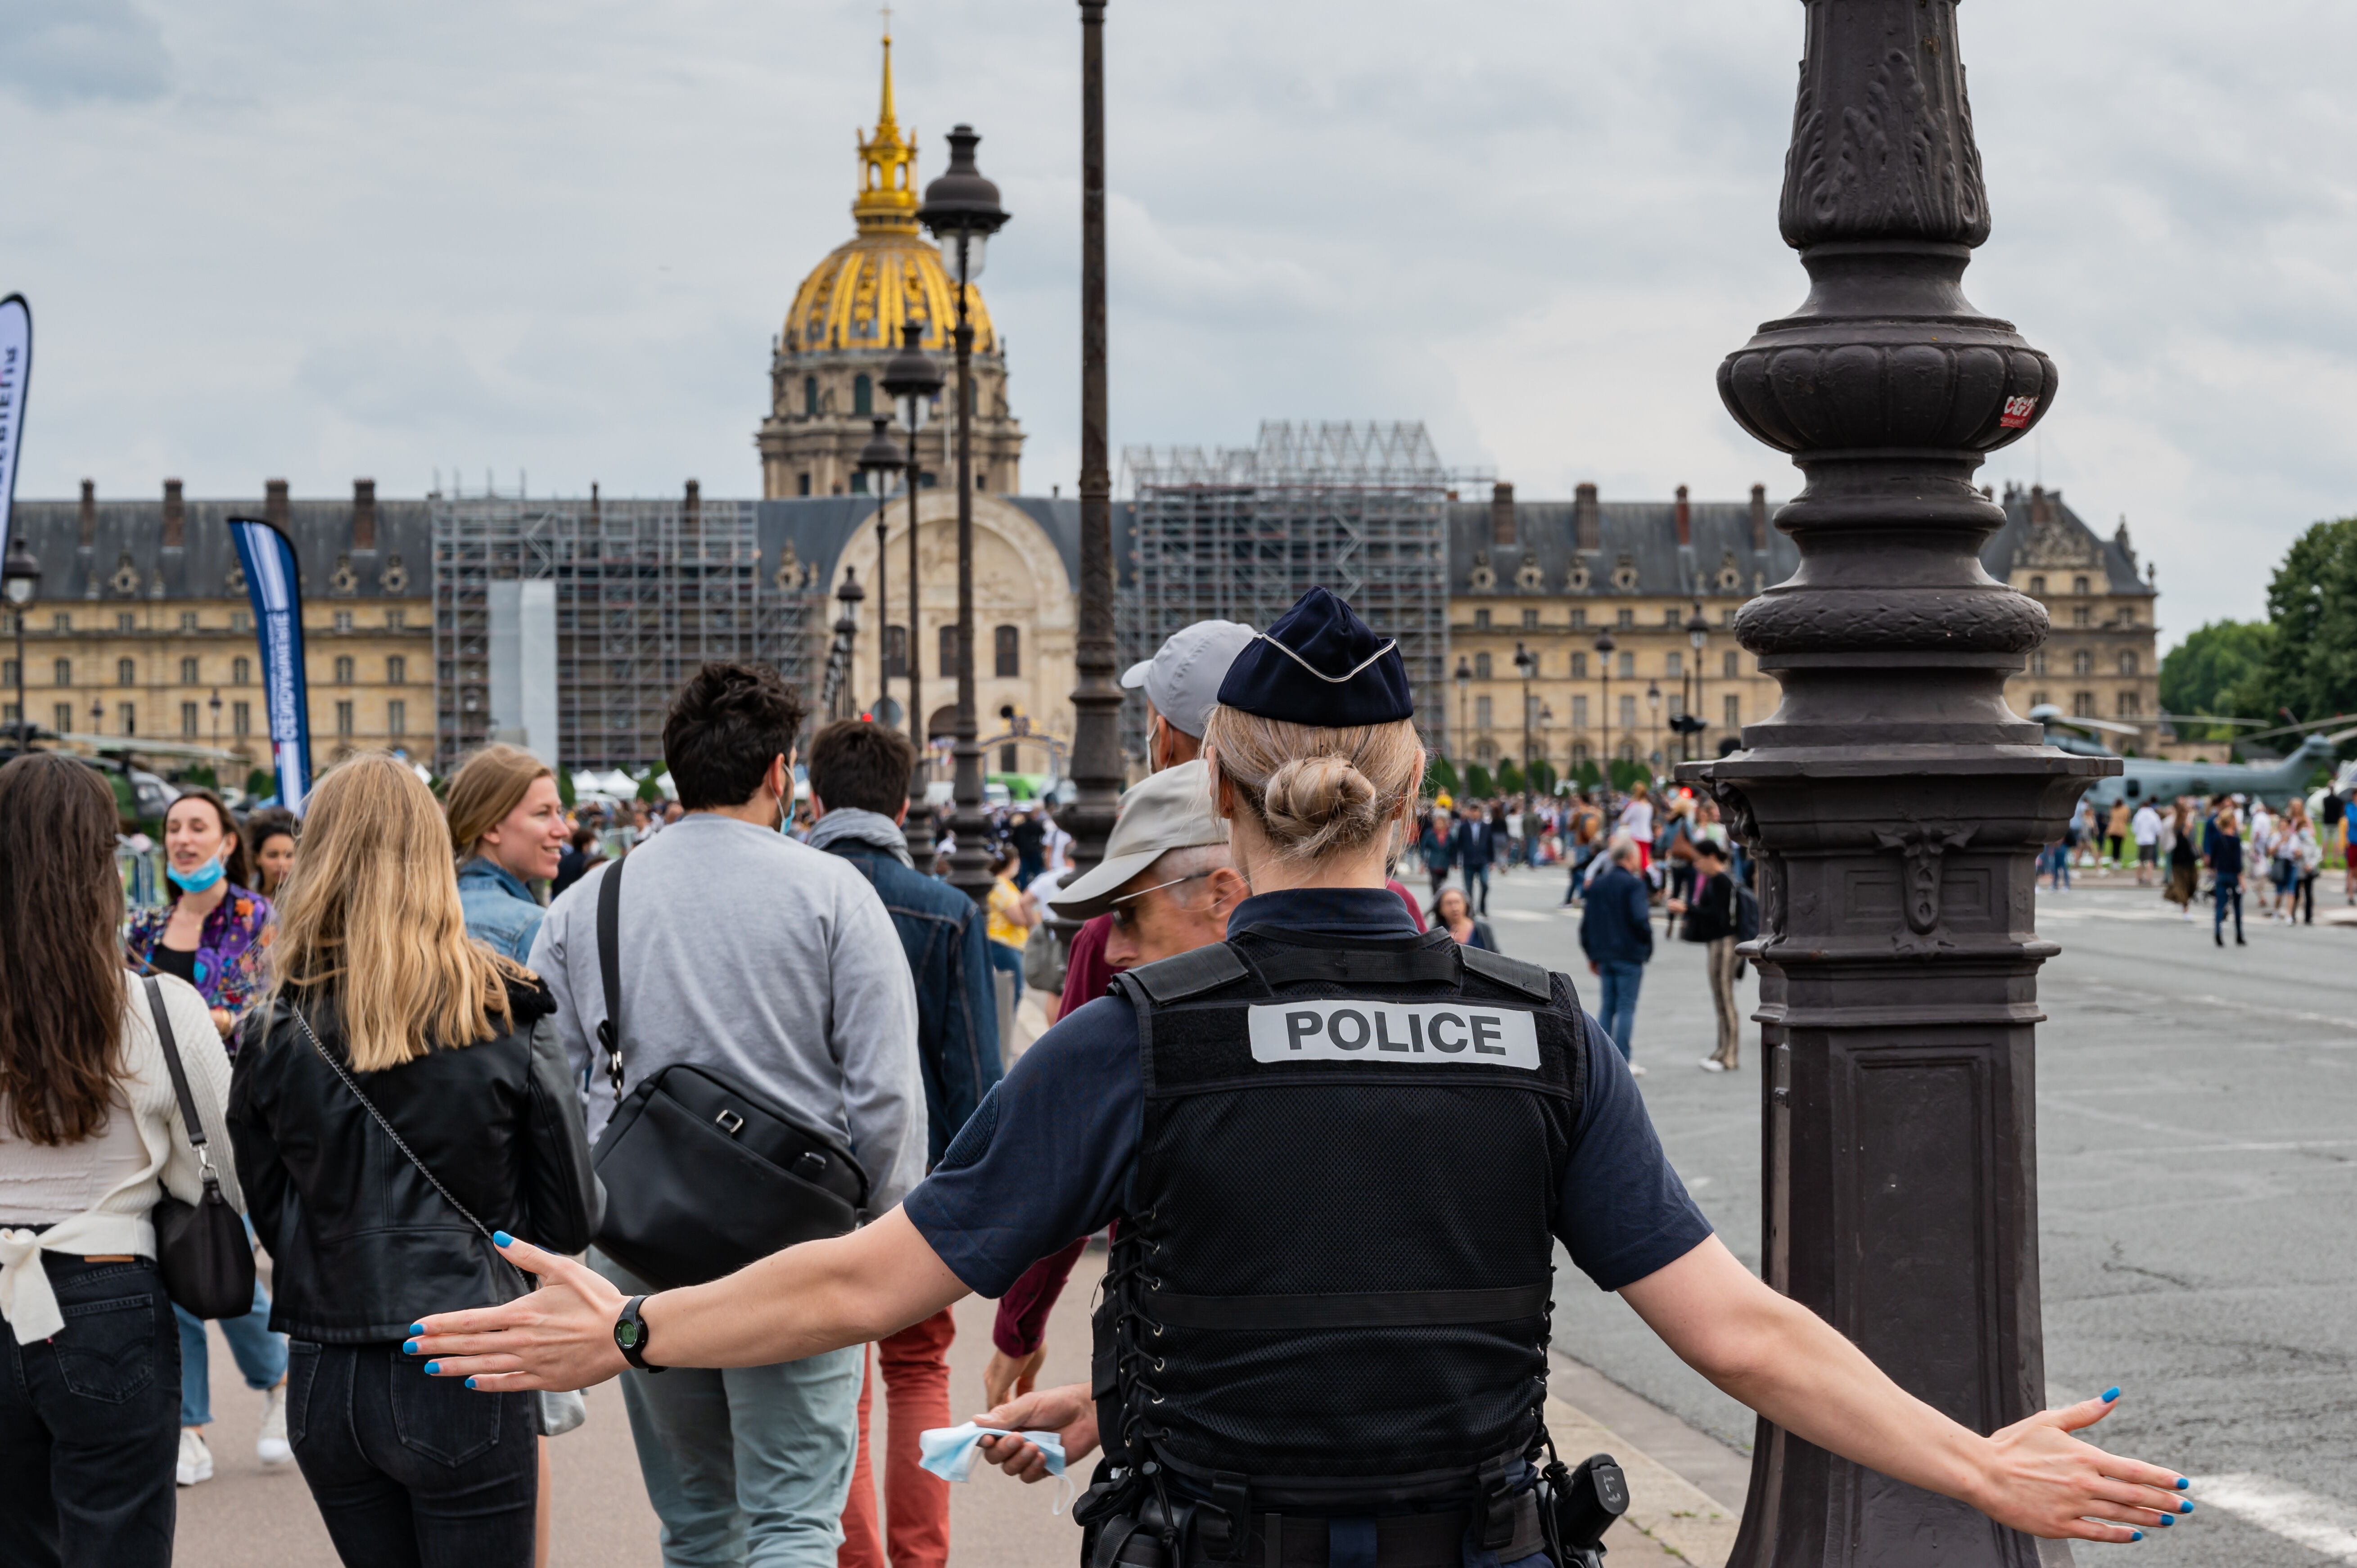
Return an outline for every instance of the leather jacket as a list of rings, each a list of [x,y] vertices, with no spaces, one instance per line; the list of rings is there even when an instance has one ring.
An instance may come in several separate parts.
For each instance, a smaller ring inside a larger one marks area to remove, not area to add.
[[[251,1218],[274,1262],[272,1329],[323,1344],[370,1344],[400,1339],[422,1315],[505,1303],[531,1287],[404,1156],[302,1033],[290,1004],[299,1004],[324,1047],[349,1065],[333,993],[290,993],[255,1011],[233,1070],[228,1120]],[[554,1032],[553,999],[535,978],[509,979],[512,1020],[493,1038],[462,1048],[439,1048],[400,1067],[352,1076],[362,1090],[453,1197],[488,1228],[506,1230],[561,1254],[587,1249],[603,1205],[587,1149],[578,1088]]]

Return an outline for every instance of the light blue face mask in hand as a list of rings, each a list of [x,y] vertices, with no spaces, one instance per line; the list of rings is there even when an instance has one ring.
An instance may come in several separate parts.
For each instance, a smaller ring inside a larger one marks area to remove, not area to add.
[[[1006,1435],[1004,1429],[986,1428],[970,1422],[953,1427],[923,1431],[920,1434],[920,1466],[948,1481],[963,1483],[969,1479],[983,1437]],[[1059,1435],[1051,1431],[1026,1430],[1018,1434],[1040,1448],[1049,1472],[1060,1478],[1060,1493],[1052,1513],[1060,1514],[1072,1495],[1072,1487],[1065,1473],[1065,1456]]]

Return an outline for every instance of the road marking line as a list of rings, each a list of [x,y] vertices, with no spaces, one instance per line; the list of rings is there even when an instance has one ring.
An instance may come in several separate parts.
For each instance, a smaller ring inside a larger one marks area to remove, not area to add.
[[[2197,1479],[2193,1495],[2199,1504],[2218,1507],[2296,1543],[2347,1563],[2357,1563],[2357,1510],[2337,1500],[2310,1494],[2267,1477],[2245,1472]]]

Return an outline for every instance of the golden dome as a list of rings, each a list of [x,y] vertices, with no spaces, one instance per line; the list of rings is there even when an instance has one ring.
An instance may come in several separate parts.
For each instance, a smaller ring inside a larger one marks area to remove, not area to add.
[[[957,286],[948,278],[938,246],[923,237],[915,216],[920,201],[915,132],[904,136],[895,119],[889,53],[890,38],[885,35],[881,105],[874,136],[858,140],[861,187],[853,205],[858,235],[826,256],[802,282],[785,323],[782,346],[788,352],[837,349],[898,350],[902,345],[904,324],[921,327],[923,346],[933,352],[952,352]],[[978,290],[968,285],[968,310],[977,352],[996,352],[995,334]]]

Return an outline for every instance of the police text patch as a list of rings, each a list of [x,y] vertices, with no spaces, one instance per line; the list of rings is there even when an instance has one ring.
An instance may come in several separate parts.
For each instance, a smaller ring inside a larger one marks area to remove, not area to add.
[[[1265,1064],[1303,1059],[1379,1060],[1406,1062],[1477,1062],[1536,1070],[1540,1066],[1534,1019],[1528,1012],[1489,1005],[1457,1003],[1396,1004],[1353,999],[1252,1005],[1248,1010],[1253,1058]]]

